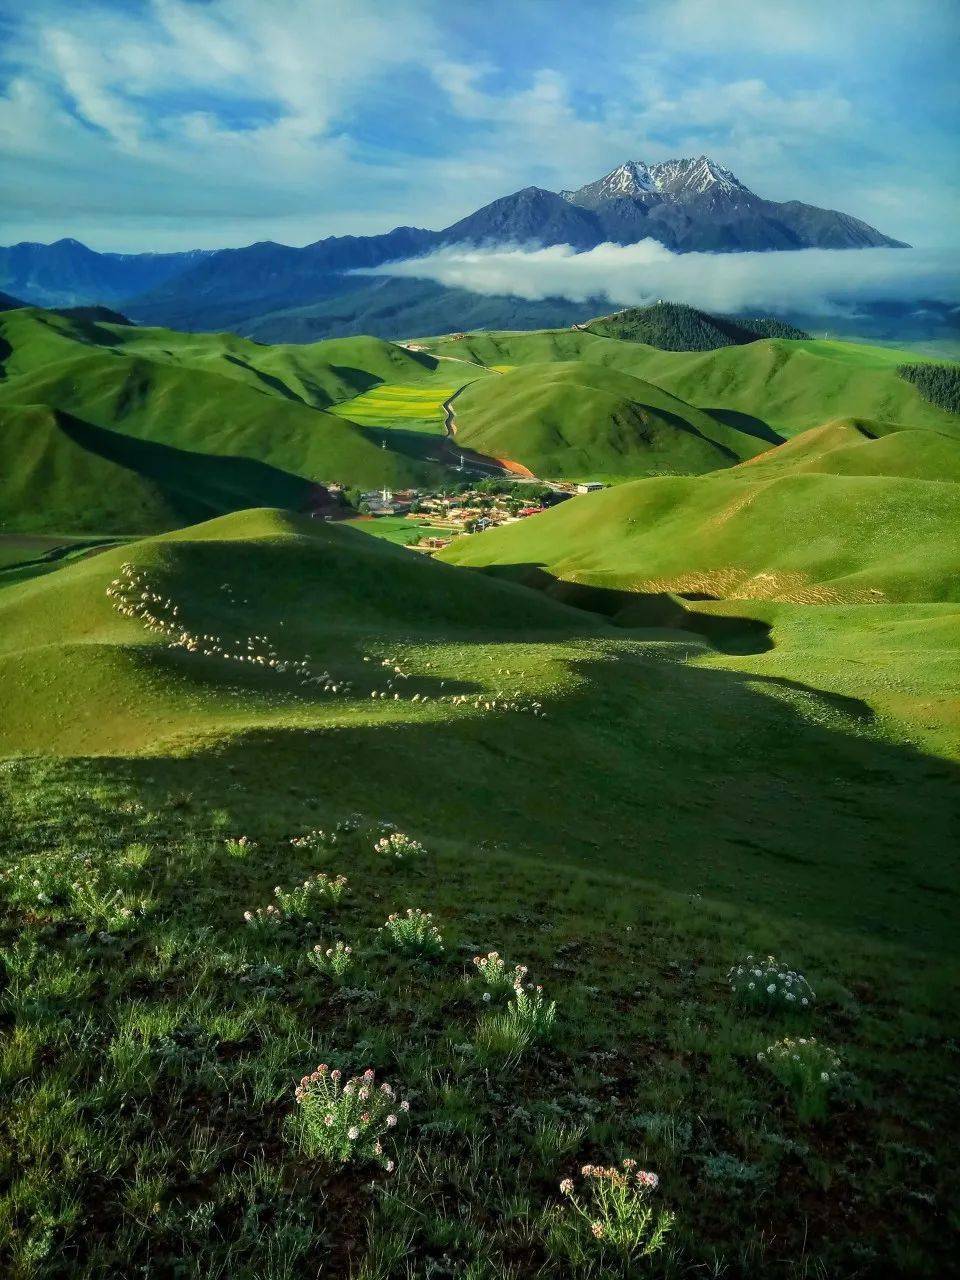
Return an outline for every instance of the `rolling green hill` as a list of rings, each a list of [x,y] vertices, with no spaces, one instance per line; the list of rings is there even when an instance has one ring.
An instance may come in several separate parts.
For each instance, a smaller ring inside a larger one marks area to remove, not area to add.
[[[462,390],[455,403],[458,441],[487,455],[518,461],[538,475],[611,480],[646,474],[696,474],[729,466],[778,442],[780,437],[764,431],[760,437],[743,432],[630,374],[581,360],[526,364],[494,378],[481,379]]]
[[[453,563],[486,568],[512,566],[518,577],[545,572],[555,579],[614,591],[730,599],[776,599],[806,603],[892,601],[911,602],[960,600],[960,547],[954,534],[960,527],[960,441],[931,434],[933,447],[925,449],[927,433],[897,433],[866,441],[855,427],[837,426],[807,433],[782,448],[795,462],[781,461],[780,449],[717,476],[640,480],[561,505],[546,515],[455,542],[442,555]],[[833,446],[818,454],[824,440]],[[924,444],[913,448],[917,434]]]
[[[244,456],[212,457],[95,426],[66,413],[38,405],[0,406],[0,452],[11,462],[0,471],[0,532],[87,531],[111,534],[172,528],[256,504],[270,493],[276,505],[297,509],[308,505],[313,485],[303,478]]]
[[[21,308],[0,314],[5,465],[0,495],[0,520],[7,532],[144,534],[254,504],[310,505],[310,485],[339,481],[351,486],[439,486],[460,457],[444,435],[443,404],[453,396],[458,447],[521,465],[545,478],[624,480],[647,475],[693,475],[731,467],[805,428],[840,418],[866,419],[875,435],[902,427],[960,437],[960,419],[926,401],[915,386],[896,375],[903,353],[842,343],[766,340],[704,353],[666,351],[577,329],[454,335],[402,346],[366,336],[271,348],[232,334],[189,334],[125,324],[100,308],[63,313]],[[74,492],[63,477],[75,470],[83,479]],[[25,446],[28,422],[44,423]]]
[[[231,335],[183,335],[31,310],[6,313],[0,321],[0,339],[8,349],[0,389],[4,466],[0,489],[0,521],[6,531],[148,533],[252,505],[308,506],[312,484],[340,480],[351,483],[399,485],[440,481],[447,464],[436,442],[400,423],[384,449],[385,432],[329,413],[328,408],[390,380],[430,387],[438,367],[444,372],[462,367],[370,338],[336,340],[310,348],[265,348]]]
[[[277,1258],[290,1280],[314,1275],[319,1240],[330,1274],[401,1276],[410,1257],[455,1249],[452,1273],[573,1275],[557,1183],[599,1152],[636,1151],[661,1177],[660,1199],[677,1212],[670,1266],[677,1280],[730,1268],[766,1280],[790,1257],[826,1276],[855,1273],[866,1229],[905,1275],[919,1251],[945,1274],[950,1254],[939,1219],[902,1194],[904,1160],[924,1166],[928,1193],[946,1201],[956,1181],[952,1044],[955,1021],[956,755],[943,728],[957,677],[958,605],[810,607],[773,601],[673,602],[673,630],[635,617],[635,630],[512,583],[429,560],[342,526],[257,508],[108,551],[0,591],[0,942],[5,952],[2,1120],[15,1145],[18,1179],[0,1190],[0,1249],[18,1261],[40,1257],[55,1280],[157,1270],[259,1277]],[[293,1084],[320,1061],[389,1075],[412,1103],[383,1140],[396,1165],[392,1179],[357,1164],[329,1165],[303,1148]],[[544,984],[556,1021],[536,1039],[484,1046],[489,1009],[470,958],[494,948]],[[756,1058],[775,1037],[809,1031],[841,1053],[843,1074],[823,1118],[810,1120]],[[817,993],[815,1009],[757,1011],[734,1003],[725,974],[746,955],[775,952],[806,971]],[[262,928],[248,918],[319,872],[347,875],[345,895]],[[416,906],[431,912],[445,949],[429,959],[394,952],[383,921]],[[730,470],[713,477],[644,480],[564,505],[573,514],[641,488],[732,486]],[[731,1193],[730,1169],[778,1192],[763,1207],[764,1238],[744,1255],[757,1215],[755,1197]],[[397,862],[377,851],[387,822],[417,837],[423,852]],[[354,968],[335,980],[313,960],[342,939]],[[437,1187],[456,1188],[458,1220],[437,1211]],[[544,514],[510,531],[532,535],[555,518]],[[789,482],[850,481],[814,473]]]
[[[897,375],[906,354],[892,349],[835,341],[768,339],[708,352],[671,352],[574,329],[528,333],[478,333],[423,340],[431,352],[468,358],[489,366],[577,360],[616,369],[644,380],[687,402],[747,431],[765,429],[787,437],[836,418],[865,417],[888,427],[929,428],[960,437],[960,417],[929,403],[915,386]]]

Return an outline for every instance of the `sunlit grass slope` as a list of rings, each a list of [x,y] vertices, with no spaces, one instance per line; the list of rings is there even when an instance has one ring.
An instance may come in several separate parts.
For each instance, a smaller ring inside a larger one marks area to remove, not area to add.
[[[797,469],[778,468],[777,454],[710,477],[642,480],[569,502],[540,517],[457,541],[442,554],[453,563],[477,566],[538,566],[558,578],[622,591],[678,593],[715,598],[796,600],[801,603],[960,600],[960,484],[945,477],[958,473],[960,443],[937,436],[929,454],[896,447],[896,435],[839,448],[840,464],[831,470],[832,451],[812,462],[796,441]],[[915,478],[922,460],[932,467],[935,479]]]
[[[840,417],[862,417],[889,425],[937,430],[960,436],[960,418],[934,407],[895,371],[910,355],[893,349],[836,341],[770,339],[708,352],[667,352],[637,343],[607,338],[577,329],[532,333],[482,333],[426,340],[426,345],[436,354],[461,355],[489,365],[579,360],[614,368],[641,378],[706,411],[724,411],[730,424],[748,429],[762,425],[786,437]]]
[[[525,843],[535,827],[537,848],[593,849],[602,835],[603,858],[620,859],[642,828],[643,874],[668,883],[731,884],[728,859],[748,873],[741,839],[747,832],[807,860],[809,827],[782,797],[780,780],[799,768],[811,771],[810,788],[830,807],[828,780],[860,771],[870,756],[896,750],[876,736],[862,710],[809,689],[691,665],[716,653],[701,637],[679,631],[634,634],[518,586],[470,574],[347,529],[267,511],[250,511],[99,555],[0,594],[0,748],[88,755],[140,752],[179,755],[265,734],[284,751],[307,751],[348,810],[375,776],[383,804],[407,814],[421,807],[425,776],[450,786],[431,787],[436,813],[480,832],[491,803],[504,806],[501,835]],[[326,681],[304,683],[300,670],[277,670],[176,647],[117,611],[105,591],[124,560],[133,564],[156,594],[175,603],[184,628],[260,654],[269,642],[284,661],[305,660]],[[864,801],[854,816],[832,813],[845,866],[855,875],[857,851],[876,836],[875,809],[902,840],[923,793],[878,795],[864,775]],[[704,807],[720,776],[730,792],[703,842]],[[737,724],[737,765],[730,775],[730,725]],[[583,778],[590,778],[591,804],[584,806]],[[831,911],[825,885],[821,910]]]
[[[66,532],[152,532],[252,505],[306,506],[312,482],[334,482],[400,485],[436,481],[445,473],[434,446],[412,427],[393,431],[388,448],[381,448],[384,433],[331,414],[324,407],[366,392],[386,378],[399,378],[417,395],[412,379],[433,380],[436,360],[375,339],[334,340],[306,348],[265,348],[231,335],[184,335],[63,317],[28,309],[3,314],[0,337],[10,348],[0,389],[0,409],[5,412],[0,518],[7,530],[55,529]],[[59,431],[41,427],[32,441],[22,413],[33,405],[59,414]],[[90,502],[90,484],[83,476],[102,477],[107,489]],[[81,480],[75,492],[62,479],[74,472]],[[439,390],[425,392],[426,402],[435,407]]]
[[[635,1157],[659,1174],[658,1200],[678,1217],[655,1271],[670,1280],[727,1272],[757,1280],[864,1274],[947,1274],[951,1249],[928,1197],[946,1203],[955,1184],[955,799],[960,770],[924,728],[950,684],[948,605],[812,609],[775,602],[686,603],[686,610],[728,609],[720,649],[692,630],[631,630],[516,585],[423,558],[352,529],[255,509],[119,548],[0,592],[0,757],[0,872],[0,947],[4,955],[0,1186],[0,1263],[18,1280],[91,1280],[138,1271],[272,1280],[315,1280],[316,1273],[400,1280],[423,1258],[448,1258],[448,1275],[632,1280],[638,1269],[615,1255],[563,1244],[559,1182],[589,1162]],[[321,1062],[390,1077],[412,1104],[385,1141],[396,1170],[329,1165],[299,1145],[292,1083]],[[478,1023],[489,1011],[470,958],[495,948],[557,1001],[554,1030],[512,1057],[481,1054]],[[825,1119],[802,1123],[795,1103],[756,1059],[774,1038],[799,1031],[836,1048],[844,1064]],[[773,952],[809,973],[818,997],[807,1017],[735,1005],[724,975],[746,955]],[[263,934],[243,918],[320,869],[349,878],[343,901]],[[394,954],[380,929],[390,911],[432,910],[446,949],[431,961]],[[372,832],[386,820],[423,842],[420,857],[396,864],[375,851]],[[354,968],[340,984],[315,970],[308,956],[338,938],[353,946]],[[360,813],[360,835],[304,846],[300,837]],[[132,613],[174,618],[188,639],[176,647]],[[924,1171],[922,1198],[901,1194],[917,1167]]]
[[[462,375],[457,381],[450,382],[450,365],[441,364],[435,377],[417,384],[383,383],[333,408],[333,412],[361,425],[388,430],[400,429],[435,435],[444,434],[444,403],[472,378],[484,378],[484,371],[478,368],[472,371],[464,364],[454,364],[452,368]]]
[[[516,459],[541,476],[614,479],[647,474],[696,474],[729,466],[780,441],[772,432],[750,435],[630,374],[579,360],[528,364],[497,377],[480,380],[465,388],[455,400],[458,440],[483,453]]]

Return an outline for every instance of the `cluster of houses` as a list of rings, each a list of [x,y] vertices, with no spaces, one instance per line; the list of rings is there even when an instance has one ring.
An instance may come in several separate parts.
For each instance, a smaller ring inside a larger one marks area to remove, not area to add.
[[[458,492],[435,492],[412,489],[392,490],[385,488],[361,493],[359,508],[361,512],[375,519],[388,516],[409,518],[429,530],[417,542],[414,549],[433,551],[441,548],[455,537],[466,532],[480,532],[495,526],[534,516],[580,493],[586,493],[605,487],[599,483],[569,484],[558,482],[548,485],[527,486],[522,483],[512,484],[501,493],[488,487],[468,488]]]

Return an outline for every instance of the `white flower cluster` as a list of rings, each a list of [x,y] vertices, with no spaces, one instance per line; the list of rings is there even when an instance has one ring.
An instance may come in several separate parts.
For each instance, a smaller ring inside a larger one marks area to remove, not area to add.
[[[337,941],[334,946],[325,948],[320,944],[315,945],[308,955],[308,959],[312,965],[322,973],[339,979],[343,977],[353,965],[353,950],[351,946],[342,941]]]
[[[737,998],[746,1003],[764,1007],[783,1006],[807,1008],[815,1002],[815,994],[803,974],[788,968],[771,955],[761,959],[749,954],[742,962],[731,967],[727,976],[731,991]]]
[[[757,1061],[774,1075],[781,1085],[805,1101],[824,1099],[836,1081],[841,1065],[840,1057],[834,1050],[820,1043],[813,1037],[786,1037],[768,1046],[766,1050],[758,1052]]]
[[[433,917],[431,913],[423,911],[419,908],[408,908],[405,914],[393,913],[389,916],[380,931],[384,933],[394,949],[410,955],[437,956],[444,951],[442,936],[439,930],[433,923]]]
[[[421,843],[401,832],[397,831],[380,837],[374,844],[374,852],[397,861],[401,861],[409,858],[422,856],[426,851]]]

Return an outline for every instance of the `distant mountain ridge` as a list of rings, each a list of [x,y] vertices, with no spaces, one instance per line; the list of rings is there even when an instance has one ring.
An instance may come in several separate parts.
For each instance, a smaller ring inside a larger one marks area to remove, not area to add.
[[[847,214],[794,201],[779,203],[757,196],[730,171],[706,156],[648,164],[633,159],[579,189],[554,192],[534,185],[495,200],[439,231],[402,226],[377,236],[331,236],[298,249],[266,240],[243,248],[156,254],[97,253],[75,240],[64,239],[50,245],[23,243],[0,249],[0,288],[39,306],[105,305],[119,308],[134,320],[188,329],[249,328],[265,317],[333,299],[347,332],[351,322],[349,295],[358,287],[349,272],[422,256],[449,245],[568,245],[580,252],[606,242],[628,245],[651,237],[676,252],[726,252],[819,248],[904,247],[902,243]],[[271,338],[286,336],[272,328]]]

